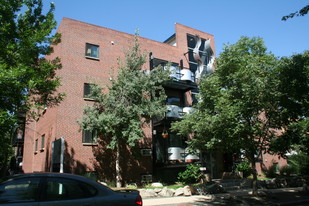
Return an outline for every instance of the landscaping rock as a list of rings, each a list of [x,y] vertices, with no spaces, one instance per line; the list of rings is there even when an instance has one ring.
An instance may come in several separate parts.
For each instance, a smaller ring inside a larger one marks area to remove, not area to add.
[[[163,184],[158,182],[155,182],[150,185],[153,187],[163,187]]]
[[[176,189],[174,196],[182,196],[184,193],[184,188],[180,188]]]
[[[162,191],[162,188],[156,188],[155,187],[154,192],[159,193]]]
[[[161,190],[158,194],[158,196],[163,197],[172,197],[174,195],[175,191],[176,190],[165,188],[163,188],[162,191]]]
[[[183,192],[184,196],[191,196],[192,194],[190,186],[186,186],[183,188],[184,194]]]
[[[154,190],[150,189],[141,189],[139,190],[141,197],[142,195],[142,198],[156,197],[157,195],[156,191],[155,193]]]

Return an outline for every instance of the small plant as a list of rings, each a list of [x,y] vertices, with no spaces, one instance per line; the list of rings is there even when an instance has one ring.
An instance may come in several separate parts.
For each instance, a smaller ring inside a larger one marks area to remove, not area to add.
[[[243,173],[243,177],[248,177],[251,173],[251,169],[249,161],[244,161],[240,162],[240,163],[236,165],[236,172],[241,172]]]
[[[203,174],[200,170],[200,165],[198,164],[188,164],[185,171],[179,173],[178,176],[179,181],[184,183],[186,184],[190,184],[197,183],[200,178],[202,178]]]

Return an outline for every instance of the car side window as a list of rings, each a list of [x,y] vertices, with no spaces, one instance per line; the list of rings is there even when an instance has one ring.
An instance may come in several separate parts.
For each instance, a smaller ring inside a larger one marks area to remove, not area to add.
[[[65,200],[74,199],[87,198],[91,197],[95,195],[97,191],[94,187],[85,183],[75,180],[68,179],[64,178],[47,178],[47,182],[46,199],[47,201],[58,200]]]
[[[7,182],[0,185],[0,204],[9,203],[33,202],[38,200],[39,189],[39,185],[40,179],[38,178],[26,178],[22,179],[19,179]]]

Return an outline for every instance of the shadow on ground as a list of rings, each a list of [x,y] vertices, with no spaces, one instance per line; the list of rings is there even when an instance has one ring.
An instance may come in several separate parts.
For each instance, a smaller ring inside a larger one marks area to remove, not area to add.
[[[202,200],[202,199],[195,201],[193,205],[198,205],[221,206],[254,206],[267,205],[269,206],[274,205],[278,206],[279,205],[309,205],[309,194],[307,191],[306,193],[301,191],[301,188],[283,188],[285,189],[260,190],[258,196],[254,196],[250,195],[248,190],[243,191],[231,192],[223,194],[216,194],[212,200]]]

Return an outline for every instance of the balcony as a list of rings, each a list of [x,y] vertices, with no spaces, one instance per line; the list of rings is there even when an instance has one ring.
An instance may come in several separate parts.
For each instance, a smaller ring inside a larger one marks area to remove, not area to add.
[[[197,88],[197,84],[195,82],[195,77],[194,73],[190,70],[186,68],[183,68],[182,63],[181,61],[180,63],[180,67],[178,63],[174,63],[168,64],[168,61],[160,59],[154,58],[153,57],[151,52],[150,55],[150,69],[151,69],[160,65],[163,66],[164,71],[165,70],[169,70],[170,72],[171,81],[169,81],[165,82],[163,86],[167,88],[171,88],[180,90],[184,91],[188,91]]]
[[[187,148],[175,147],[168,147],[168,160],[171,161],[185,162],[189,163],[199,161],[199,151],[195,151],[195,153],[193,154],[190,153]]]
[[[176,118],[180,119],[185,115],[190,113],[194,111],[195,110],[191,107],[180,107],[176,105],[167,105],[167,110],[166,117],[171,118]]]
[[[174,65],[170,65],[172,66],[164,66],[163,68],[170,71],[170,76],[172,79],[164,84],[165,87],[186,91],[194,89],[198,88],[195,82],[195,77],[193,72],[192,72],[188,69],[179,69],[179,67]]]

